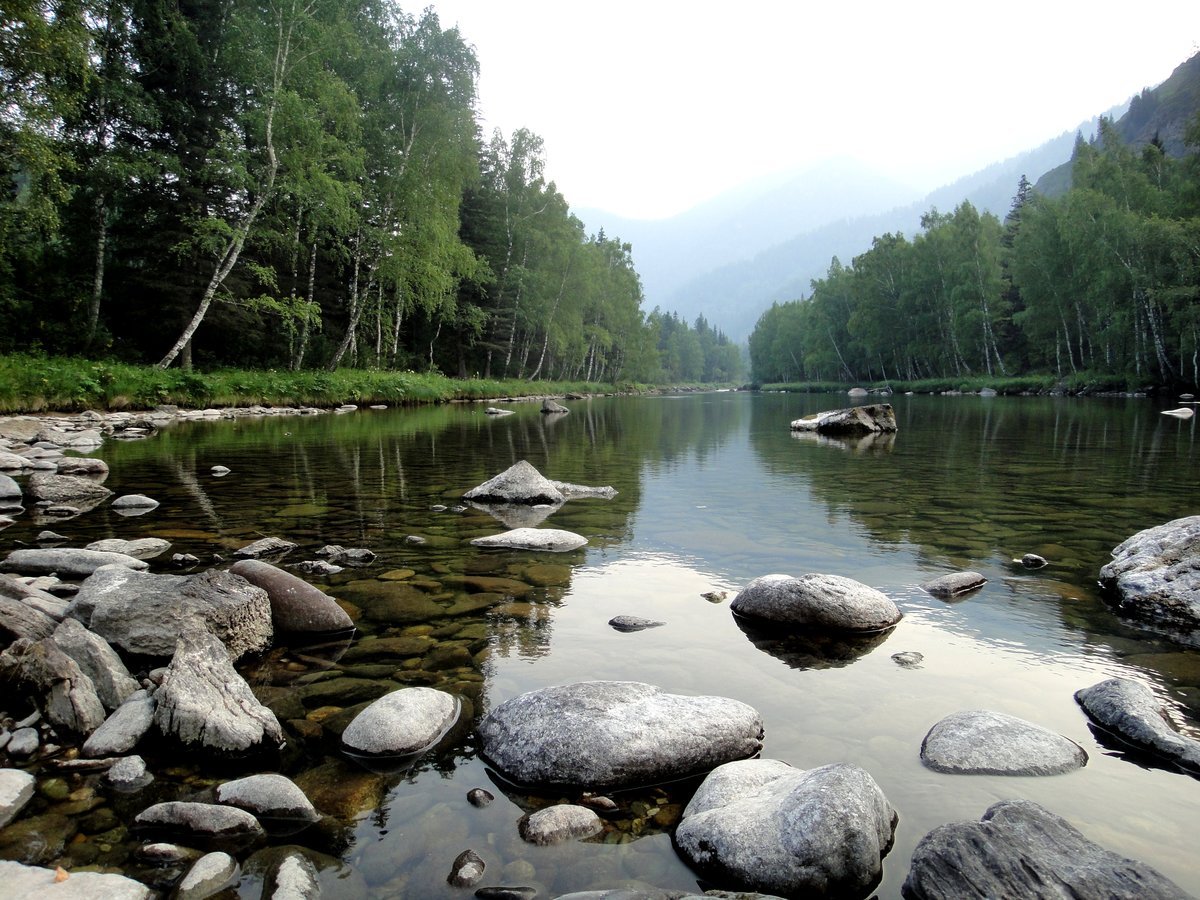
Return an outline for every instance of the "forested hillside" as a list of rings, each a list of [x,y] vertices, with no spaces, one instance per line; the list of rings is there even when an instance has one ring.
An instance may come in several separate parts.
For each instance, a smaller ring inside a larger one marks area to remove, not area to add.
[[[545,173],[542,141],[528,130],[482,138],[476,119],[477,60],[465,36],[442,27],[432,10],[413,16],[381,0],[35,0],[6,4],[0,14],[0,188],[0,352],[36,350],[170,364],[290,368],[381,367],[500,377],[646,381],[735,379],[741,374],[737,348],[708,323],[641,309],[642,290],[626,242],[586,231]]]
[[[749,342],[754,379],[765,382],[808,380],[879,381],[1043,373],[1079,379],[1124,380],[1129,386],[1195,384],[1200,380],[1200,117],[1194,116],[1185,141],[1191,152],[1181,158],[1168,157],[1159,141],[1136,150],[1123,141],[1113,123],[1103,119],[1095,142],[1077,141],[1072,159],[1072,188],[1059,198],[1037,194],[1023,177],[1004,222],[964,202],[948,214],[932,208],[911,240],[898,233],[883,234],[847,267],[834,258],[826,276],[813,282],[811,298],[775,305],[761,317]]]

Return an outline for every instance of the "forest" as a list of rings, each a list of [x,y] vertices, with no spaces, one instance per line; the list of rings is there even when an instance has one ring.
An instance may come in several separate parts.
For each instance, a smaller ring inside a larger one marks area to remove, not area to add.
[[[739,348],[702,318],[691,324],[659,309],[647,313],[627,242],[586,231],[546,173],[543,142],[528,129],[482,136],[477,113],[478,67],[472,47],[456,29],[443,29],[432,9],[413,16],[384,0],[7,0],[0,14],[0,166],[0,353],[45,353],[190,368],[413,370],[467,377],[619,382],[735,381],[743,375]]]
[[[813,282],[810,297],[773,306],[761,316],[749,341],[752,376],[759,383],[834,381],[880,383],[1049,375],[1075,386],[1110,385],[1136,390],[1147,386],[1197,386],[1200,382],[1200,120],[1198,116],[1187,130],[1188,153],[1179,159],[1166,155],[1158,139],[1135,151],[1120,139],[1111,121],[1103,120],[1093,141],[1077,138],[1070,167],[1071,187],[1059,196],[1041,196],[1023,176],[1004,221],[965,202],[948,214],[931,208],[914,237],[891,233],[875,237],[870,248],[845,266],[835,256],[825,277]]]

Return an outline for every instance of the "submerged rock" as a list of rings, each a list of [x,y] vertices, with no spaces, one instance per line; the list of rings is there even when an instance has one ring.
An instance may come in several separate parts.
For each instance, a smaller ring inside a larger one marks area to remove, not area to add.
[[[926,765],[937,771],[955,774],[1033,775],[1050,775],[1061,774],[1085,766],[1088,756],[1079,745],[1063,736],[1010,715],[984,710],[972,710],[953,714],[944,718],[932,727],[922,743],[921,758]]]
[[[608,625],[618,631],[625,632],[635,632],[664,625],[665,623],[635,616],[625,615],[619,615],[609,620]]]
[[[455,859],[452,865],[450,874],[447,878],[447,882],[454,887],[472,887],[482,879],[486,866],[485,861],[474,850],[468,849],[459,854]]]
[[[794,431],[813,431],[825,434],[860,434],[897,432],[897,424],[893,407],[889,404],[875,404],[866,406],[820,412],[793,421],[790,428]]]
[[[1179,733],[1170,724],[1165,704],[1147,687],[1130,679],[1112,678],[1076,692],[1075,699],[1097,726],[1133,747],[1149,752],[1191,773],[1200,775],[1200,742]]]
[[[967,571],[950,573],[922,583],[920,587],[932,596],[942,599],[953,598],[977,589],[986,584],[987,579],[979,573]]]
[[[544,688],[507,700],[491,712],[477,728],[483,752],[508,778],[525,785],[584,786],[594,790],[652,783],[697,775],[728,761],[750,757],[761,750],[762,722],[757,710],[736,700],[711,696],[689,697],[666,693],[660,688],[643,683],[594,681]]]
[[[557,844],[576,838],[587,838],[600,833],[603,829],[603,824],[596,812],[583,806],[564,804],[559,804],[548,807],[527,815],[520,820],[518,827],[521,838],[526,842],[539,845]]]
[[[990,807],[979,822],[962,822],[940,826],[922,838],[915,849],[910,870],[903,887],[904,896],[913,900],[958,900],[965,897],[1013,898],[1022,897],[1181,899],[1189,896],[1153,868],[1105,849],[1091,841],[1063,819],[1029,800],[1004,800]]]
[[[470,543],[475,546],[490,548],[501,548],[553,552],[565,552],[585,546],[588,542],[586,538],[574,533],[556,529],[518,528],[500,534],[473,539]]]
[[[890,847],[897,815],[871,776],[855,765],[836,764],[805,771],[771,759],[731,762],[710,772],[686,808],[676,832],[676,843],[683,855],[702,872],[717,873],[755,890],[808,897],[863,895],[881,878],[882,860]]]
[[[1100,569],[1100,583],[1118,613],[1170,630],[1189,634],[1189,643],[1200,644],[1200,611],[1200,515],[1178,519],[1137,533],[1112,550],[1113,561]]]
[[[766,575],[755,579],[734,598],[730,608],[736,614],[756,619],[763,619],[793,627],[807,627],[856,632],[877,632],[891,628],[903,617],[894,602],[881,592],[848,578],[839,576],[809,573],[798,577],[779,574]]]

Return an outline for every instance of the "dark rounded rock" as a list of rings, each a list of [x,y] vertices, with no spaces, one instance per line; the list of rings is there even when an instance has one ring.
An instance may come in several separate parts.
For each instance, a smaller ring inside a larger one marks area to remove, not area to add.
[[[257,558],[237,561],[228,571],[265,590],[271,605],[273,626],[277,631],[293,633],[321,633],[347,631],[354,628],[353,621],[334,599],[306,581]]]

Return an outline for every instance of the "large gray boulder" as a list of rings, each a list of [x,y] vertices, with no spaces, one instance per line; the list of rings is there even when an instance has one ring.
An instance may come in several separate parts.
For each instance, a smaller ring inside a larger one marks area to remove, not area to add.
[[[488,548],[513,549],[548,552],[567,552],[587,545],[587,539],[575,533],[559,529],[517,528],[503,533],[474,539],[469,542],[473,545]]]
[[[851,632],[877,632],[891,628],[903,617],[894,602],[881,592],[851,579],[840,576],[810,573],[797,577],[779,574],[766,575],[755,579],[736,596],[730,607],[735,614],[755,619],[762,619],[792,627],[809,627]]]
[[[35,777],[24,770],[12,768],[1,768],[0,773],[0,828],[4,827],[17,816],[33,796],[36,783]]]
[[[7,598],[18,601],[25,606],[44,614],[57,622],[62,620],[66,613],[68,602],[15,576],[0,574],[0,598]]]
[[[1004,800],[990,807],[979,822],[954,823],[937,827],[918,842],[902,893],[910,900],[960,900],[964,898],[1017,898],[1021,897],[1162,900],[1181,900],[1189,895],[1153,868],[1119,855],[1092,842],[1063,819],[1029,800]]]
[[[96,481],[102,481],[109,473],[109,468],[106,462],[98,458],[92,457],[63,457],[57,460],[57,474],[63,475],[86,476],[96,476]]]
[[[318,820],[320,815],[300,788],[286,776],[276,773],[262,773],[226,782],[217,788],[216,797],[218,803],[243,809],[261,819],[282,820],[310,823]]]
[[[520,784],[554,786],[586,786],[593,789],[607,789],[659,782],[702,774],[723,763],[752,756],[761,751],[762,723],[758,711],[736,700],[710,696],[691,697],[669,694],[657,687],[642,683],[594,681],[544,688],[508,700],[489,713],[477,729],[483,752],[507,777]]]
[[[951,714],[934,725],[926,735],[921,748],[921,761],[936,771],[954,774],[1032,775],[1057,775],[1085,766],[1088,756],[1082,747],[1065,737],[1011,715],[985,710],[971,710]]]
[[[263,589],[269,597],[274,628],[280,632],[299,633],[324,633],[345,631],[355,628],[352,619],[333,599],[318,588],[292,574],[261,560],[247,559],[236,562],[228,571]]]
[[[91,575],[100,567],[110,565],[119,566],[138,571],[147,569],[149,565],[144,561],[124,554],[72,548],[29,548],[12,551],[0,566],[9,571],[30,575],[39,575],[55,573],[64,578],[84,578]]]
[[[485,503],[510,503],[559,505],[566,499],[560,490],[531,464],[521,459],[503,472],[463,494],[464,499]]]
[[[1200,774],[1200,741],[1188,737],[1175,730],[1169,722],[1166,705],[1147,687],[1130,679],[1112,678],[1076,692],[1075,699],[1095,724],[1121,741],[1160,757],[1170,763],[1195,774]]]
[[[153,725],[154,715],[157,704],[155,698],[145,690],[138,690],[127,698],[88,738],[82,748],[82,755],[89,758],[100,758],[124,755],[133,750]]]
[[[61,503],[75,501],[102,500],[111,495],[112,491],[96,481],[84,476],[70,475],[61,475],[56,473],[38,472],[30,476],[26,484],[26,493],[32,500],[53,503]]]
[[[230,655],[219,639],[207,631],[190,630],[179,637],[175,653],[155,697],[156,703],[155,722],[162,734],[175,738],[188,749],[230,756],[241,756],[260,750],[275,750],[282,744],[282,729],[275,715],[256,699],[249,686],[234,669]]]
[[[92,681],[68,655],[49,637],[35,642],[24,639],[16,641],[0,654],[0,683],[7,683],[10,689],[31,696],[52,726],[79,735],[88,736],[103,723],[106,714]]]
[[[266,592],[237,575],[217,570],[184,576],[142,573],[115,566],[102,567],[84,581],[68,613],[123,652],[154,657],[169,657],[174,651],[177,638],[186,631],[202,628],[215,634],[224,642],[235,660],[247,653],[262,651],[270,645],[273,632],[270,601]]]
[[[792,431],[813,431],[824,434],[852,434],[886,433],[897,432],[897,424],[893,407],[889,404],[874,404],[866,406],[820,412],[792,421],[791,426]]]
[[[871,776],[855,765],[837,764],[802,771],[775,759],[729,762],[710,773],[687,806],[676,832],[676,844],[686,859],[699,870],[728,879],[753,890],[806,897],[863,896],[881,878],[882,860],[890,846],[897,815]]]
[[[457,722],[462,710],[461,701],[453,695],[429,687],[411,687],[394,691],[376,700],[356,715],[341,735],[343,746],[351,752],[370,756],[415,754],[432,746]]]
[[[27,865],[11,860],[0,860],[0,881],[7,896],[14,898],[39,898],[43,900],[150,900],[157,895],[147,886],[133,879],[121,875],[73,870],[65,881],[59,878],[56,869]]]
[[[215,839],[257,839],[265,836],[265,831],[253,815],[235,807],[196,802],[170,801],[155,804],[145,809],[134,818],[134,827],[157,832],[162,831],[181,834],[202,844]]]
[[[0,645],[6,646],[13,641],[23,638],[35,641],[50,637],[59,623],[54,618],[28,604],[18,597],[11,596],[4,589],[7,583],[6,577],[0,574]]]
[[[1099,570],[1100,580],[1109,600],[1119,613],[1187,636],[1192,644],[1200,647],[1200,515],[1177,519],[1142,531],[1124,541],[1112,551],[1113,560]]]
[[[89,631],[76,619],[66,618],[57,626],[52,638],[93,682],[96,692],[106,709],[115,710],[132,694],[139,689],[139,684],[130,674],[120,657],[103,638]]]

